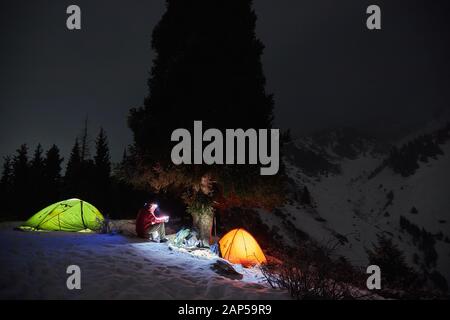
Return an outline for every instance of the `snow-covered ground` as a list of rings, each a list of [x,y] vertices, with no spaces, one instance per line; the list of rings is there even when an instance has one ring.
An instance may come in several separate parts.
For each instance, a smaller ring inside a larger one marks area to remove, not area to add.
[[[245,269],[239,266],[234,267],[245,276],[240,280],[231,280],[221,276],[210,269],[217,258],[203,258],[170,249],[167,244],[158,244],[140,240],[130,236],[122,235],[51,232],[31,233],[12,230],[19,223],[0,223],[0,299],[196,299],[289,299],[288,292],[269,288],[264,282],[261,273],[257,268]],[[81,290],[68,290],[66,284],[68,276],[66,272],[68,265],[78,265],[81,269]]]
[[[436,266],[429,268],[428,272],[437,271],[445,277],[450,285],[450,243],[446,239],[450,238],[450,199],[449,195],[450,183],[450,141],[440,145],[443,154],[430,159],[426,162],[418,161],[419,168],[412,174],[406,177],[396,174],[390,167],[384,167],[377,174],[370,178],[371,174],[382,164],[387,155],[371,140],[350,144],[345,141],[341,144],[355,151],[351,157],[336,153],[334,146],[340,143],[339,137],[331,132],[323,144],[315,142],[308,137],[294,141],[284,160],[286,172],[291,181],[292,188],[298,195],[306,185],[311,195],[313,206],[302,205],[299,196],[291,196],[291,201],[279,209],[285,216],[261,213],[261,220],[281,236],[286,244],[295,246],[292,227],[302,231],[321,244],[326,244],[340,241],[336,253],[344,256],[352,263],[359,266],[367,266],[368,260],[366,249],[371,248],[379,235],[387,236],[403,251],[406,261],[413,267],[419,270],[423,268],[424,252],[413,240],[411,235],[400,227],[400,217],[404,217],[419,228],[433,235],[437,257]],[[298,150],[312,151],[341,170],[312,174],[302,167],[296,156]],[[437,130],[436,124],[420,133]],[[415,255],[419,257],[419,263],[414,262]],[[414,138],[419,134],[408,137]]]

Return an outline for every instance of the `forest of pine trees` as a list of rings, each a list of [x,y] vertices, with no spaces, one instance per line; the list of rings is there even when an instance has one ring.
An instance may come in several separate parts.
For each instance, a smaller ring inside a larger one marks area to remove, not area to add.
[[[436,241],[435,236],[430,233],[423,228],[424,227],[420,228],[416,225],[403,216],[400,216],[400,228],[405,231],[409,233],[412,237],[413,244],[423,251],[424,257],[424,261],[427,267],[435,267],[438,256],[436,251],[435,246]]]
[[[5,157],[0,182],[0,195],[2,203],[2,211],[1,220],[25,220],[41,209],[55,202],[70,198],[80,198],[93,204],[105,215],[116,218],[134,216],[145,197],[140,193],[132,189],[128,184],[116,177],[110,157],[107,135],[102,128],[95,141],[95,152],[93,157],[90,156],[90,147],[87,132],[85,128],[81,139],[76,138],[65,167],[63,167],[64,158],[55,144],[45,151],[39,143],[33,151],[25,144],[19,147],[14,155]]]
[[[382,282],[384,282],[386,286],[395,288],[396,287],[403,287],[406,285],[412,285],[420,279],[418,277],[414,272],[406,263],[404,254],[392,241],[392,240],[384,236],[378,236],[378,242],[374,244],[372,249],[366,249],[370,264],[379,266],[383,270],[382,275]]]
[[[450,137],[450,122],[446,126],[433,133],[420,136],[404,145],[399,148],[396,147],[392,148],[389,158],[386,160],[386,164],[390,167],[397,173],[405,177],[414,174],[419,167],[419,161],[427,163],[429,158],[434,158],[444,153],[439,146],[445,143]]]

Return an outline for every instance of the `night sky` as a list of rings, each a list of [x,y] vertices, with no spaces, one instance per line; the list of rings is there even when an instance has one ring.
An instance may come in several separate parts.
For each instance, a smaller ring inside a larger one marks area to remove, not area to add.
[[[280,0],[255,0],[255,9],[258,16],[257,33],[266,46],[263,59],[268,91],[275,94],[276,126],[290,129],[296,135],[337,126],[353,126],[383,136],[396,135],[429,119],[438,111],[450,107],[450,91],[449,6],[448,1],[423,1],[308,0],[302,1]],[[76,136],[80,134],[84,119],[88,116],[92,141],[102,125],[109,137],[113,159],[118,161],[124,149],[131,141],[131,132],[127,127],[126,120],[129,108],[141,105],[148,92],[146,83],[154,54],[150,46],[152,30],[165,10],[165,0],[74,0],[70,1],[56,0],[2,0],[0,6],[1,41],[0,60],[0,157],[13,153],[21,143],[28,143],[33,149],[38,141],[46,148],[55,142],[66,158]],[[379,4],[382,10],[382,31],[368,31],[365,26],[366,17],[365,10],[369,4]],[[82,12],[82,31],[70,31],[66,29],[66,7],[71,4],[80,5]]]

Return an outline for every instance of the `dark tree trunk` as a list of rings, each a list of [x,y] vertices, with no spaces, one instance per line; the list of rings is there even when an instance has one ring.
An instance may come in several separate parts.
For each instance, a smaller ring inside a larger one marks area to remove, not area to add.
[[[211,236],[212,230],[214,213],[207,213],[196,211],[191,213],[193,220],[193,224],[194,228],[198,233],[199,238],[200,242],[200,246],[209,247],[211,240]]]

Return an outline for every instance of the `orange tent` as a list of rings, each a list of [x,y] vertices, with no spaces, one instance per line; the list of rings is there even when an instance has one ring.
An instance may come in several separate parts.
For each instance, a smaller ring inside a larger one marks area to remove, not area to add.
[[[252,235],[245,230],[238,228],[229,232],[220,239],[219,244],[222,257],[232,263],[241,264],[246,267],[262,264],[267,262],[264,253]]]

